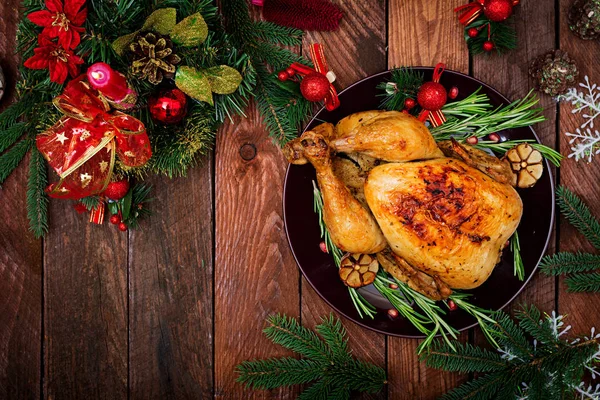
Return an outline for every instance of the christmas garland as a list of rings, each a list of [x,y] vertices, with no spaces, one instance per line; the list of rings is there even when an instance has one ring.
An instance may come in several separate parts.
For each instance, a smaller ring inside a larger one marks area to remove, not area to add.
[[[227,119],[244,113],[250,99],[254,97],[273,137],[281,144],[293,136],[312,111],[313,105],[294,82],[281,82],[273,71],[284,70],[294,62],[310,68],[311,62],[281,47],[300,45],[302,31],[265,22],[253,22],[245,0],[223,1],[224,21],[212,0],[110,2],[77,0],[24,0],[23,17],[18,26],[17,49],[23,60],[16,89],[18,100],[0,114],[0,185],[31,151],[27,196],[27,206],[31,229],[38,238],[48,231],[47,214],[48,196],[76,200],[75,209],[80,212],[90,211],[90,222],[102,223],[107,208],[111,215],[110,220],[122,230],[138,225],[138,218],[149,215],[147,186],[129,185],[129,180],[142,180],[150,174],[181,176],[211,149],[217,129]],[[48,185],[46,161],[60,178],[57,183],[53,173]]]

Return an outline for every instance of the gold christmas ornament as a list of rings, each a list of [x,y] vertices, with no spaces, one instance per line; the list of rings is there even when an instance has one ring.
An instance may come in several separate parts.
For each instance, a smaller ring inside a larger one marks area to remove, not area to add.
[[[376,277],[379,268],[379,264],[376,258],[370,255],[364,254],[357,254],[347,253],[342,259],[340,264],[339,275],[342,281],[348,286],[354,288],[359,288],[373,283]]]

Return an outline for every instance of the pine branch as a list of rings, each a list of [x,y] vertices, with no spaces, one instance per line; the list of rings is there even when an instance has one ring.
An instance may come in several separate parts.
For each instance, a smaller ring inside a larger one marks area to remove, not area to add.
[[[321,362],[326,362],[332,357],[332,353],[313,331],[301,326],[294,318],[289,318],[284,315],[270,315],[267,319],[269,326],[263,330],[267,337],[275,343],[294,351],[306,357]]]
[[[480,372],[490,372],[499,371],[507,367],[506,361],[505,363],[498,354],[472,345],[468,343],[464,345],[457,341],[453,343],[454,350],[447,344],[441,341],[434,341],[430,347],[421,355],[421,360],[424,360],[428,367],[463,373]]]
[[[486,17],[482,16],[472,23],[465,27],[465,37],[470,53],[475,55],[484,53],[483,46],[484,42],[488,40],[488,27],[485,25],[490,23],[489,28],[490,39],[495,45],[494,49],[497,54],[502,54],[517,47],[517,39],[516,32],[511,23],[507,21],[497,22],[490,21]],[[470,38],[467,33],[469,29],[474,27],[480,29],[479,35],[474,38]]]
[[[23,122],[18,122],[20,123],[16,123],[5,130],[0,132],[0,153],[3,152],[15,143],[25,132],[27,128],[27,124]]]
[[[526,359],[534,356],[534,349],[528,342],[523,331],[513,320],[509,315],[501,311],[495,312],[495,317],[497,324],[495,325],[496,331],[495,339],[499,346],[497,347],[509,352],[520,358]]]
[[[569,276],[565,281],[567,285],[569,292],[600,292],[600,273],[596,272],[597,273],[581,274],[574,274]]]
[[[260,39],[271,44],[287,46],[293,47],[302,45],[302,41],[303,31],[293,28],[281,26],[267,21],[259,21],[254,24],[254,35]]]
[[[423,83],[424,78],[423,74],[415,71],[411,68],[402,67],[393,69],[389,81],[380,83],[376,88],[382,92],[378,96],[383,98],[379,108],[390,110],[402,111],[405,107],[405,101],[409,98],[416,100],[417,93],[420,87]]]
[[[31,147],[32,141],[28,139],[24,139],[19,142],[2,155],[0,157],[0,184],[2,184],[6,179],[17,167],[28,151]]]
[[[340,322],[332,317],[322,319],[322,323],[315,328],[323,335],[322,339],[314,332],[302,327],[295,319],[279,315],[275,315],[268,318],[269,325],[264,331],[272,341],[307,357],[301,360],[288,358],[245,361],[236,367],[236,372],[240,374],[237,380],[253,388],[269,389],[284,386],[314,382],[305,392],[300,395],[298,399],[311,399],[348,398],[351,391],[357,391],[374,393],[380,390],[386,382],[385,371],[377,366],[354,359],[348,351],[346,333]]]
[[[532,306],[529,307],[525,305],[520,310],[515,311],[515,316],[518,321],[521,328],[541,343],[545,345],[557,344],[557,339],[548,328],[547,320],[541,320],[541,312],[536,307]]]
[[[30,229],[34,234],[36,238],[43,237],[48,230],[47,211],[49,199],[45,193],[45,189],[47,185],[47,174],[45,161],[39,151],[34,147],[31,153],[31,157],[29,165],[29,172],[27,190],[27,213],[30,224]]]
[[[539,265],[542,272],[548,275],[558,275],[579,272],[588,272],[600,268],[600,255],[596,255],[587,253],[573,253],[561,252],[550,256],[545,256]]]
[[[575,226],[582,235],[593,244],[596,249],[600,250],[600,223],[592,214],[590,210],[580,198],[564,186],[560,186],[557,190],[557,202],[563,215]]]
[[[236,371],[240,375],[237,381],[246,384],[254,389],[271,389],[283,386],[289,386],[307,383],[319,379],[322,375],[324,371],[321,363],[311,360],[288,358],[282,358],[278,359],[273,358],[264,360],[245,361],[237,366]]]
[[[466,383],[454,389],[440,398],[440,400],[486,400],[490,399],[500,391],[503,385],[508,385],[506,373],[501,372],[497,372],[482,376]]]

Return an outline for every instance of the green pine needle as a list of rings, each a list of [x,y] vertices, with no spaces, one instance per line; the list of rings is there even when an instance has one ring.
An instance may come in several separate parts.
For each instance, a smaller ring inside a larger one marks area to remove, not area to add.
[[[49,200],[44,190],[48,184],[47,179],[46,164],[40,152],[34,147],[31,153],[31,157],[29,165],[29,172],[27,190],[27,213],[30,224],[30,229],[34,234],[36,238],[42,237],[48,230],[47,208]]]
[[[34,141],[28,139],[24,139],[19,142],[10,148],[10,149],[0,156],[0,184],[2,184],[6,179],[17,167],[25,156],[27,152],[31,147]]]
[[[303,32],[297,29],[278,25],[271,22],[263,21],[257,21],[253,26],[254,35],[263,41],[275,45],[280,45],[293,47],[302,45]]]
[[[391,77],[389,81],[380,83],[376,88],[382,92],[378,96],[383,98],[380,107],[381,109],[400,111],[405,108],[405,101],[409,98],[416,100],[417,93],[420,87],[423,83],[424,77],[422,73],[417,72],[411,68],[402,67],[391,70]]]
[[[589,272],[600,268],[600,255],[579,252],[575,253],[560,252],[553,255],[545,256],[539,265],[542,272],[548,275],[554,275],[554,276],[571,273],[580,272]]]
[[[575,390],[582,382],[584,371],[592,370],[597,375],[598,352],[600,348],[599,336],[571,338],[566,335],[570,327],[566,326],[562,316],[550,315],[543,316],[536,307],[526,307],[517,311],[516,322],[504,312],[497,312],[495,316],[497,321],[493,334],[497,343],[498,352],[453,341],[453,347],[440,340],[434,342],[421,357],[427,366],[444,370],[463,373],[480,373],[478,377],[454,389],[440,399],[453,400],[475,399],[479,400],[524,398],[531,399],[575,399]],[[533,344],[528,341],[527,335],[531,335],[536,340]]]
[[[301,359],[286,358],[245,361],[235,368],[239,376],[237,380],[254,389],[269,389],[313,382],[299,397],[299,399],[312,399],[349,398],[351,391],[375,393],[381,390],[386,381],[385,371],[380,367],[353,358],[348,348],[346,332],[340,321],[331,316],[322,319],[321,324],[317,325],[314,332],[300,325],[296,319],[281,315],[273,315],[268,318],[268,325],[264,331],[269,339],[305,357]]]
[[[574,225],[577,229],[596,249],[600,250],[600,223],[592,214],[590,210],[580,198],[564,186],[559,186],[556,192],[557,196],[557,202],[562,213],[570,223]]]
[[[27,124],[23,122],[18,122],[20,123],[16,123],[5,130],[0,132],[0,153],[3,152],[11,146],[26,132]]]
[[[580,273],[571,275],[565,280],[569,292],[600,292],[600,273],[596,272],[595,273],[583,274]]]
[[[490,23],[490,39],[495,45],[493,52],[489,53],[495,53],[502,54],[517,47],[517,38],[515,30],[511,23],[506,21],[498,22],[490,21],[483,15],[472,23],[465,27],[465,37],[470,53],[474,55],[486,53],[483,49],[484,42],[488,40],[488,28],[486,24]],[[471,27],[480,28],[479,35],[474,38],[469,37],[467,33]]]

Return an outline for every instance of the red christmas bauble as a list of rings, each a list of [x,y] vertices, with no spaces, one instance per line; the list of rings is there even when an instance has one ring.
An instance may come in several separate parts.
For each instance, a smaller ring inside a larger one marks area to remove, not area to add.
[[[484,51],[488,52],[492,51],[495,47],[494,43],[490,41],[487,41],[483,43],[483,47],[482,45]]]
[[[121,223],[121,218],[116,214],[115,214],[111,216],[109,220],[111,224],[117,225],[117,224]]]
[[[470,38],[474,38],[479,35],[479,31],[478,29],[473,27],[474,28],[470,28],[467,30],[467,34]]]
[[[447,94],[445,88],[440,83],[431,81],[423,84],[420,88],[417,95],[417,101],[423,109],[431,111],[435,111],[441,109],[444,104],[446,104],[447,98]]]
[[[125,196],[129,190],[130,185],[128,181],[124,179],[124,180],[109,183],[107,187],[102,194],[112,200],[119,200]]]
[[[325,99],[329,91],[329,82],[325,75],[315,72],[313,72],[303,78],[300,85],[300,89],[303,96],[309,101],[313,102],[317,102],[321,101]]]
[[[187,112],[187,97],[182,91],[174,87],[173,89],[163,90],[154,95],[149,99],[148,104],[149,109],[152,119],[163,124],[173,124],[181,121],[185,116]]]
[[[289,79],[289,75],[288,74],[284,69],[277,74],[278,79],[283,82],[283,81],[287,81]]]
[[[500,22],[506,20],[512,13],[513,5],[512,0],[486,0],[484,4],[483,9],[485,16],[490,20],[496,22]]]
[[[292,76],[293,78],[296,73],[296,72],[293,68],[289,67],[285,69],[285,71],[290,78],[291,78]]]
[[[415,100],[411,98],[407,98],[404,103],[404,105],[405,109],[410,110],[416,105],[416,104]]]
[[[125,232],[123,231],[127,231],[128,228],[126,224],[122,222],[118,225],[118,228],[119,230]]]

